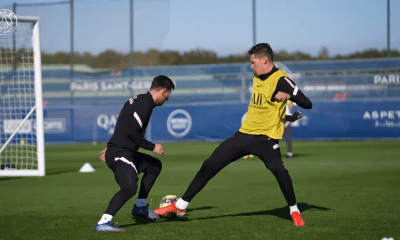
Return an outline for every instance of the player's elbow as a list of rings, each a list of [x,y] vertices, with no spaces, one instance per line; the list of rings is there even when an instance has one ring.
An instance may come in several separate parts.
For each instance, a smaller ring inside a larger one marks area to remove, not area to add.
[[[307,98],[305,109],[312,109],[312,102],[308,99]]]
[[[312,109],[312,102],[307,98],[302,101],[297,103],[298,105],[299,106],[305,109]]]

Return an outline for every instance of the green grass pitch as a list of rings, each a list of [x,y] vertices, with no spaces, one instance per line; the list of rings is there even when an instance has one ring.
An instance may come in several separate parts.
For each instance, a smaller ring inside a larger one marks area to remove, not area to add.
[[[146,223],[132,219],[131,212],[136,196],[130,200],[117,214],[113,220],[116,225],[126,229],[126,233],[106,233],[94,232],[93,228],[104,212],[110,199],[118,189],[111,170],[99,159],[99,153],[106,144],[92,145],[88,144],[53,146],[46,146],[46,177],[38,177],[0,178],[0,239],[138,239],[208,239],[308,239],[364,239],[379,240],[385,237],[400,239],[400,141],[306,141],[294,143],[295,157],[291,159],[283,158],[286,167],[291,174],[299,207],[306,223],[305,227],[295,227],[290,220],[289,211],[282,194],[275,179],[258,158],[238,160],[221,171],[193,200],[189,207],[187,217],[183,218],[165,218],[153,223]],[[165,143],[165,156],[159,158],[163,163],[163,170],[155,184],[148,200],[152,200],[151,208],[155,209],[163,196],[170,194],[181,196],[200,167],[203,161],[208,158],[218,143]],[[79,168],[86,162],[90,163],[97,171],[92,173],[78,173]],[[282,153],[286,152],[285,142],[281,142]]]

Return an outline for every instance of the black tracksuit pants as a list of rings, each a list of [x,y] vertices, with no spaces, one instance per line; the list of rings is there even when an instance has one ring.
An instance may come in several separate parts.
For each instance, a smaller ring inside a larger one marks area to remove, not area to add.
[[[272,139],[265,135],[253,135],[242,133],[238,131],[231,137],[227,139],[218,146],[212,154],[209,159],[205,160],[202,166],[189,186],[182,198],[184,200],[190,202],[194,196],[204,188],[208,181],[214,177],[218,172],[231,163],[246,155],[252,154],[258,156],[263,161],[265,165],[273,174],[276,178],[283,194],[289,206],[296,204],[296,200],[294,192],[291,178],[288,172],[285,168],[281,159],[281,155],[278,140]]]

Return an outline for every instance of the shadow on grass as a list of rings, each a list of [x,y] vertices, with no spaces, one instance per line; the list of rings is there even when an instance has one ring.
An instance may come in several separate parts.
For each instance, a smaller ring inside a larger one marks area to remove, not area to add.
[[[287,220],[292,221],[289,213],[289,209],[286,205],[284,207],[268,210],[253,212],[248,212],[233,214],[206,217],[196,218],[191,219],[187,217],[163,217],[159,220],[155,221],[151,221],[144,219],[136,219],[136,223],[132,224],[128,224],[119,226],[120,227],[126,227],[139,225],[153,223],[174,222],[172,221],[186,222],[188,221],[203,220],[221,218],[228,217],[249,216],[266,215],[270,215],[278,217]],[[306,203],[298,203],[298,207],[301,212],[310,211],[326,211],[333,210],[330,208],[313,205]],[[199,208],[189,209],[186,211],[188,212],[200,210],[204,210],[213,209],[214,207],[207,206],[209,207],[203,207]]]
[[[0,181],[4,181],[9,180],[21,178],[22,177],[2,177],[1,176]]]
[[[157,223],[165,222],[180,221],[192,221],[192,219],[190,219],[185,216],[186,217],[180,217],[175,216],[171,217],[162,217],[158,220],[155,220],[157,221],[147,219],[139,218],[132,217],[136,222],[132,224],[128,224],[117,226],[122,228],[127,227],[134,226],[146,224]],[[206,206],[208,207],[202,207],[198,208],[188,209],[187,212],[212,209],[215,207]]]
[[[223,215],[206,217],[193,219],[191,220],[201,220],[219,218],[225,217],[246,216],[267,215],[271,215],[276,216],[283,219],[290,220],[291,222],[291,218],[289,214],[289,208],[286,206],[283,207],[269,210],[268,210],[253,212],[242,213]],[[312,205],[305,203],[298,203],[298,207],[300,211],[300,212],[311,211],[326,211],[331,210],[330,208],[313,205]]]

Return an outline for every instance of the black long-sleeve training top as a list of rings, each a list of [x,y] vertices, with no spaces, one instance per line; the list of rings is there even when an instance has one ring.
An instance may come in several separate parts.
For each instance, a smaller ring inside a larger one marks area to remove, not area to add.
[[[287,93],[290,95],[290,101],[294,102],[299,106],[305,109],[311,109],[312,107],[312,103],[296,85],[292,80],[287,77],[281,77],[278,81],[276,88],[271,98],[271,101],[276,101],[275,97],[276,95],[279,91]],[[274,66],[272,70],[268,73],[259,76],[261,80],[265,80],[266,79],[271,75],[279,69]]]
[[[124,151],[137,152],[139,147],[153,151],[155,147],[155,144],[149,141],[144,138],[146,129],[147,127],[153,110],[156,105],[149,91],[145,94],[141,94],[130,98],[124,105],[118,117],[113,135],[107,144],[107,148],[111,148],[113,151],[122,152]]]

